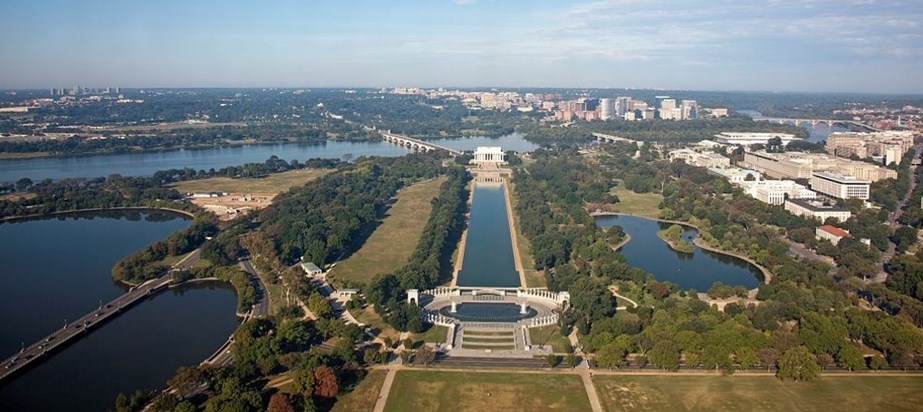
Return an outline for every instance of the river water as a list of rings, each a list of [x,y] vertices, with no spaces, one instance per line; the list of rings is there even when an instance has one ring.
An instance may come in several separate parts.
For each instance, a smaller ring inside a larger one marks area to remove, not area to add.
[[[496,183],[476,182],[473,193],[471,210],[465,244],[462,266],[456,284],[460,286],[472,286],[514,288],[520,286],[520,278],[515,266],[510,228],[507,211],[505,193],[502,184]]]
[[[0,160],[0,182],[13,182],[26,176],[36,182],[46,178],[57,179],[72,177],[97,177],[119,174],[126,176],[148,176],[159,170],[189,168],[200,170],[219,169],[224,167],[264,161],[274,154],[282,159],[303,161],[312,158],[336,158],[368,156],[402,156],[411,150],[384,141],[368,142],[353,142],[329,141],[324,143],[314,144],[292,143],[280,144],[248,145],[218,148],[140,153],[54,158]],[[501,146],[505,150],[524,152],[533,150],[539,146],[525,140],[518,132],[497,138],[479,137],[429,140],[434,143],[458,150],[473,150],[480,146]]]
[[[809,124],[802,124],[799,126],[805,128],[809,133],[809,137],[805,140],[813,143],[817,143],[821,141],[826,141],[827,137],[832,133],[846,132],[850,131],[847,128],[837,125],[829,127],[825,124],[817,124],[816,126],[812,126]],[[761,112],[753,110],[739,110],[740,113],[748,115],[755,120],[759,120],[765,117]]]
[[[137,305],[19,376],[0,384],[0,411],[101,411],[111,407],[116,393],[145,388],[161,388],[180,365],[196,365],[220,347],[237,325],[235,295],[228,286],[201,286],[167,291]],[[0,276],[4,286],[0,291],[0,313],[4,314],[0,334],[0,355],[4,358],[19,350],[22,343],[28,344],[62,327],[66,319],[74,319],[124,292],[125,287],[112,281],[109,272],[116,261],[188,225],[188,219],[172,213],[149,211],[111,211],[97,213],[64,215],[42,220],[27,220],[0,224],[0,260],[5,264]]]
[[[669,224],[632,216],[602,216],[596,218],[596,225],[603,227],[621,226],[632,239],[619,250],[626,258],[629,264],[652,274],[659,280],[672,282],[684,290],[692,288],[704,293],[717,281],[733,286],[744,286],[750,289],[758,287],[762,278],[762,273],[755,267],[747,262],[737,258],[704,250],[695,245],[693,254],[675,251],[657,236],[657,232],[670,226]],[[697,230],[685,226],[681,237],[690,242],[697,236]]]

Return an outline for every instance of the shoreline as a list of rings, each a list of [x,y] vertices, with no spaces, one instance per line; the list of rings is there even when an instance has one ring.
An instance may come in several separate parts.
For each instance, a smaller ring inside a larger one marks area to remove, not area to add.
[[[698,232],[692,243],[702,249],[711,252],[726,255],[740,259],[757,268],[762,274],[764,278],[762,283],[767,284],[771,282],[773,274],[768,269],[757,263],[750,258],[739,254],[735,252],[731,252],[718,249],[706,244],[699,234],[702,230],[697,226],[687,222],[673,220],[659,219],[619,212],[594,212],[589,215],[594,218],[605,216],[627,216],[640,218],[665,223],[677,224],[695,229]],[[664,240],[668,245],[668,241]]]
[[[80,213],[109,211],[128,210],[149,210],[153,211],[157,210],[170,212],[186,216],[191,219],[195,219],[195,214],[191,212],[179,209],[165,207],[145,206],[127,206],[123,207],[103,208],[90,208],[51,212],[43,214],[34,214],[18,216],[11,216],[0,218],[0,223],[13,221],[47,217],[52,217],[58,215],[75,214]]]
[[[468,212],[465,215],[465,228],[460,237],[458,245],[456,247],[457,252],[451,281],[449,285],[451,287],[457,287],[458,275],[461,271],[464,258],[465,248],[469,227],[471,213],[471,209],[473,202],[475,184],[474,179],[469,181],[469,197],[467,203]]]

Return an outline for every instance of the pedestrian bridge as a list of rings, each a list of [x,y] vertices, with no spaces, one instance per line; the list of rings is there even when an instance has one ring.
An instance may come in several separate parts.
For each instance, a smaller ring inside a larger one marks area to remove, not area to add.
[[[443,151],[447,152],[452,156],[462,155],[462,152],[454,149],[417,139],[401,135],[390,133],[390,131],[381,132],[382,139],[389,142],[420,152]]]

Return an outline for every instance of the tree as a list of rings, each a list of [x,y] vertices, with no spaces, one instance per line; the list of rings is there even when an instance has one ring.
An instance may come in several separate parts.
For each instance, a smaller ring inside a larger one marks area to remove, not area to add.
[[[770,371],[772,367],[776,364],[779,359],[779,353],[776,349],[772,348],[763,348],[758,351],[758,356],[761,364],[767,367],[767,371]]]
[[[548,366],[548,367],[553,368],[559,364],[561,360],[559,356],[552,354],[550,354],[546,356],[546,362]]]
[[[579,365],[580,361],[578,357],[573,353],[568,353],[566,356],[566,361],[569,367],[574,368]]]
[[[837,354],[837,363],[840,367],[845,368],[850,371],[858,370],[865,367],[865,362],[861,352],[854,344],[845,344]]]
[[[190,367],[180,367],[172,378],[168,382],[168,386],[175,388],[178,395],[182,398],[190,397],[198,387],[205,383],[205,375],[198,368]]]
[[[833,364],[834,360],[832,356],[826,353],[822,353],[817,355],[817,363],[821,370],[825,370],[828,367]]]
[[[288,396],[280,392],[277,392],[270,397],[269,403],[267,408],[267,412],[295,412],[295,410],[288,398]]]
[[[596,361],[599,366],[605,368],[610,368],[620,367],[626,355],[626,350],[615,343],[610,343],[602,346],[596,353]]]
[[[879,355],[874,355],[871,359],[869,363],[869,368],[873,370],[879,370],[887,366],[887,362],[883,356]]]
[[[29,189],[33,185],[33,181],[29,178],[26,177],[19,179],[15,184],[16,191],[23,192]]]
[[[810,381],[817,377],[820,371],[816,358],[806,346],[798,346],[788,350],[782,354],[779,360],[779,368],[777,375],[780,379],[785,380],[790,379],[798,381]]]
[[[420,364],[427,366],[431,364],[435,359],[436,353],[428,346],[424,344],[420,348],[416,350],[415,355],[415,363]]]
[[[336,397],[339,392],[339,388],[336,375],[332,368],[322,365],[314,369],[314,395],[319,397],[330,398]]]

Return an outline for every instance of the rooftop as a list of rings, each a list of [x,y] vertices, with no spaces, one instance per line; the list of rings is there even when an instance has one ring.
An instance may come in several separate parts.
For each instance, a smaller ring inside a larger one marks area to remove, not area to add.
[[[839,207],[834,205],[826,205],[821,202],[817,201],[813,201],[798,199],[787,199],[786,201],[793,204],[800,206],[815,212],[819,211],[832,212],[848,212],[848,209]]]
[[[859,179],[853,176],[835,172],[833,171],[816,171],[812,173],[812,175],[823,179],[830,180],[840,183],[863,184],[870,184],[871,182],[867,180]]]
[[[845,237],[849,236],[849,232],[839,228],[829,225],[823,225],[818,228],[818,230],[824,231],[838,237]]]

